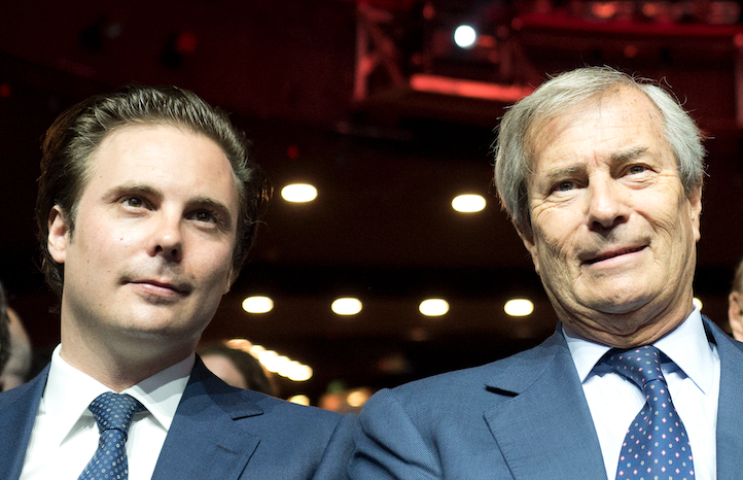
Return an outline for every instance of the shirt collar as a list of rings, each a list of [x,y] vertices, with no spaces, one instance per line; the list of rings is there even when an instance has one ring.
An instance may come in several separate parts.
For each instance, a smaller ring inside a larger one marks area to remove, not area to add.
[[[695,307],[691,314],[675,329],[657,341],[653,344],[674,362],[681,371],[694,382],[701,391],[706,394],[711,390],[713,379],[713,357],[712,348],[707,338],[699,310]],[[608,351],[610,347],[587,340],[563,324],[563,332],[567,342],[581,382],[585,382],[602,356]]]
[[[60,355],[61,344],[53,352],[48,378],[42,398],[39,413],[45,415],[58,426],[51,431],[58,432],[60,445],[72,431],[82,427],[79,423],[85,417],[93,418],[87,406],[98,396],[111,389],[67,363]],[[123,391],[140,401],[156,421],[167,431],[171,424],[181,398],[189,379],[195,360],[193,353],[184,360],[144,380],[138,384]]]

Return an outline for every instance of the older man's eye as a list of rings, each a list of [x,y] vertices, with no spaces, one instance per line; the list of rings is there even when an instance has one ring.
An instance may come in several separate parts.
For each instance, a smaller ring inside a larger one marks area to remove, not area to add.
[[[633,165],[628,168],[628,173],[631,174],[636,174],[643,173],[646,169],[647,168],[643,165]]]
[[[565,181],[563,182],[558,183],[555,189],[562,192],[568,191],[572,190],[575,186],[574,182]]]

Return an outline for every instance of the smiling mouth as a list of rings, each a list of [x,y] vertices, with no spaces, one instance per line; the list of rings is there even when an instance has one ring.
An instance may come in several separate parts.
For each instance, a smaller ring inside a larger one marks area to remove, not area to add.
[[[637,252],[643,250],[648,246],[644,246],[611,252],[583,262],[588,265],[592,265],[597,263],[603,261],[620,256]]]

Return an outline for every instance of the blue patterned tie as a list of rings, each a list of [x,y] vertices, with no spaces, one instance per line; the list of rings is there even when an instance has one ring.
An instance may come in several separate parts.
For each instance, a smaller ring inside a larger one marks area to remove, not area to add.
[[[630,425],[621,450],[616,476],[616,480],[678,480],[695,478],[691,448],[685,428],[672,402],[666,381],[661,370],[661,355],[659,350],[652,346],[645,346],[625,351],[612,349],[604,357],[603,362],[612,367],[616,372],[632,381],[642,389],[647,401]]]
[[[141,403],[129,395],[107,392],[97,397],[88,407],[95,417],[100,433],[98,449],[80,476],[78,480],[128,480],[128,462],[126,452],[126,443],[129,429],[135,413],[147,410]]]

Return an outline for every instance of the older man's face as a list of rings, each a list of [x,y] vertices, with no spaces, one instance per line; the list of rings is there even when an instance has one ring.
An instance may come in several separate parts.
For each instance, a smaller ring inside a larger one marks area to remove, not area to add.
[[[678,325],[692,309],[692,283],[695,260],[695,243],[699,238],[700,190],[687,197],[678,175],[675,158],[662,132],[662,116],[643,93],[623,87],[617,92],[583,104],[546,122],[536,135],[534,172],[528,185],[533,234],[522,236],[559,317],[567,325],[588,338],[606,344],[627,347],[652,341]]]

